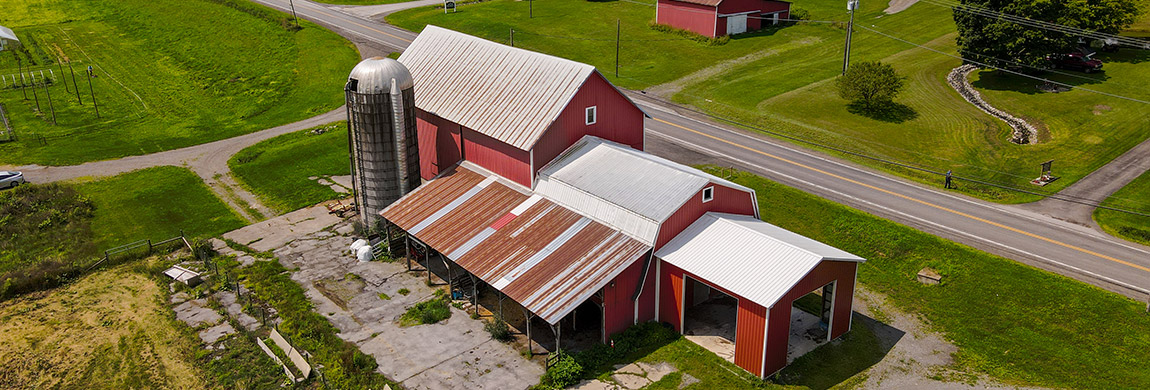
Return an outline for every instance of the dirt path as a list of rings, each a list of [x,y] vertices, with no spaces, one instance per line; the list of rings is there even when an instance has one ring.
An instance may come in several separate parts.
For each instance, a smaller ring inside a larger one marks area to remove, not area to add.
[[[884,11],[885,14],[894,14],[905,10],[911,6],[918,2],[918,0],[889,0],[888,7]]]
[[[724,61],[692,73],[676,80],[648,88],[644,91],[665,98],[669,98],[688,86],[702,81],[729,70],[735,66],[746,64],[795,48],[815,44],[822,40],[817,37],[807,37],[759,51],[737,58]]]

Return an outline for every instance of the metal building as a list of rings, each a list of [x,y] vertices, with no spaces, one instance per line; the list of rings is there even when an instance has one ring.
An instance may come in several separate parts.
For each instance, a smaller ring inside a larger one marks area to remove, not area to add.
[[[375,57],[363,61],[353,68],[345,88],[348,117],[349,146],[355,198],[361,220],[366,224],[374,223],[383,209],[420,185],[418,139],[415,115],[414,81],[407,67],[392,59]]]

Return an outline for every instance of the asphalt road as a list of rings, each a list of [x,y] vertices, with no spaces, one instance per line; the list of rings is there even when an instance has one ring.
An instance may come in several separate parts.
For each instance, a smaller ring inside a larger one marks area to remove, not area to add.
[[[683,163],[710,163],[738,167],[803,190],[954,241],[1068,276],[1142,300],[1150,293],[1150,248],[1116,239],[1087,227],[1055,219],[1021,207],[995,204],[922,186],[791,144],[701,118],[681,114],[673,107],[647,98],[639,93],[628,93],[652,117],[646,121],[646,150]],[[304,0],[294,0],[298,16],[320,23],[350,38],[363,38],[401,51],[415,37],[414,33]],[[289,12],[288,0],[254,0]]]

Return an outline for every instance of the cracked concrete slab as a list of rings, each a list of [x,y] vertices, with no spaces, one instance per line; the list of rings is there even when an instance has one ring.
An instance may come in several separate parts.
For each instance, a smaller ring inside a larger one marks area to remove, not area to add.
[[[187,301],[178,305],[173,308],[177,319],[195,328],[205,325],[213,325],[218,323],[222,320],[222,316],[213,309],[208,307],[206,299],[196,299]]]

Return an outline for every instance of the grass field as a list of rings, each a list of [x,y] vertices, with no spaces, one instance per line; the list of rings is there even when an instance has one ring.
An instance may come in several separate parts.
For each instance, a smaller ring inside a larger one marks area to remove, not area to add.
[[[955,357],[960,368],[972,370],[1012,384],[1091,389],[1150,388],[1150,373],[1143,364],[1150,359],[1150,317],[1145,312],[1145,304],[1057,275],[966,247],[802,192],[746,173],[740,173],[731,179],[757,190],[763,220],[867,258],[867,262],[860,266],[858,281],[870,289],[885,294],[891,303],[910,313],[916,313],[960,348]],[[914,275],[926,265],[940,271],[944,277],[942,285],[930,287],[917,283]]]
[[[77,191],[89,199],[95,208],[92,223],[93,239],[99,249],[106,249],[134,241],[148,239],[156,241],[178,236],[182,230],[190,237],[204,237],[217,235],[244,226],[245,222],[212,193],[197,175],[184,168],[165,166],[136,171],[108,178],[77,184]]]
[[[288,212],[342,196],[327,186],[322,185],[308,177],[326,177],[350,174],[350,162],[348,154],[348,140],[345,121],[317,127],[326,131],[318,136],[310,129],[281,136],[264,141],[243,150],[229,159],[229,166],[236,178],[246,187],[260,198],[261,203],[281,213]]]
[[[741,36],[722,46],[709,46],[672,34],[653,30],[647,24],[655,19],[654,1],[630,2],[617,1],[603,2],[571,0],[541,1],[534,5],[534,18],[528,18],[528,1],[494,0],[481,3],[461,5],[457,13],[444,14],[441,8],[426,7],[397,12],[387,17],[387,22],[418,33],[427,23],[471,34],[502,43],[508,43],[511,28],[515,29],[515,46],[575,60],[596,66],[610,81],[625,88],[640,89],[674,80],[720,61],[741,57],[778,43],[806,37],[839,42],[846,32],[827,27],[799,26],[783,29],[773,29]],[[616,20],[621,22],[619,77],[615,76]],[[846,16],[821,14],[816,12],[824,7],[812,11],[821,18]]]
[[[1150,217],[1136,215],[1104,209],[1095,209],[1094,214],[1094,219],[1105,231],[1116,236],[1145,245],[1150,245]],[[1104,201],[1103,205],[1140,212],[1146,214],[1150,214],[1150,172],[1145,172],[1138,178],[1120,190]]]
[[[354,46],[336,34],[306,21],[296,32],[285,14],[242,0],[205,0],[43,1],[0,0],[0,25],[10,26],[25,43],[26,52],[19,53],[27,70],[57,75],[57,83],[49,88],[58,124],[53,126],[45,90],[37,89],[41,111],[37,112],[32,90],[25,101],[20,88],[0,88],[0,101],[10,114],[19,142],[0,144],[0,164],[23,164],[64,165],[179,148],[230,137],[303,119],[338,107],[343,101],[341,86],[347,72],[359,58]],[[17,65],[12,55],[0,56],[0,75],[18,75]],[[72,62],[83,105],[78,103],[75,91],[68,92],[62,81],[73,81],[66,61]],[[100,111],[99,119],[93,110],[86,69],[92,65],[95,77],[90,79]]]

